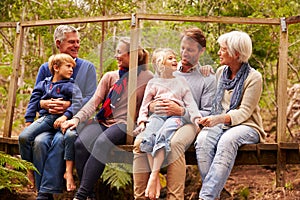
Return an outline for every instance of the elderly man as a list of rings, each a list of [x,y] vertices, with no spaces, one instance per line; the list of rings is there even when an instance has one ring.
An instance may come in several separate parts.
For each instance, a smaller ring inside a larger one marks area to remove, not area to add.
[[[33,146],[33,163],[40,173],[41,174],[35,173],[35,183],[38,194],[37,199],[53,199],[53,193],[62,193],[64,186],[64,174],[65,170],[64,153],[64,139],[63,134],[59,131],[55,132],[45,132],[36,137]],[[79,34],[76,28],[66,25],[59,25],[54,32],[54,42],[60,53],[64,53],[68,54],[75,59],[76,65],[72,77],[81,90],[83,97],[83,105],[91,98],[95,91],[97,84],[96,71],[94,65],[90,62],[86,60],[78,58],[78,54],[80,46],[80,41]],[[63,113],[66,108],[69,107],[70,103],[59,99],[55,99],[51,100],[43,100],[39,103],[41,107],[47,109],[50,113],[55,114]],[[51,74],[48,67],[48,63],[44,63],[40,68],[36,80],[36,84],[47,77],[52,75]],[[71,180],[67,179],[67,183]]]

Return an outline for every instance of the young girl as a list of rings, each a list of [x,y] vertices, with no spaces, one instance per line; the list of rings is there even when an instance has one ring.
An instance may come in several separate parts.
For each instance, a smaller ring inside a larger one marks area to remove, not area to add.
[[[147,84],[142,104],[137,122],[138,126],[135,130],[135,134],[144,131],[137,136],[142,138],[142,142],[140,146],[140,150],[147,153],[149,164],[152,169],[145,193],[145,195],[151,199],[158,198],[160,194],[161,185],[159,179],[159,172],[165,158],[170,150],[170,140],[176,130],[185,124],[191,122],[196,124],[197,120],[201,118],[198,109],[188,85],[183,77],[174,77],[173,72],[177,70],[177,64],[175,52],[171,49],[167,48],[157,49],[153,54],[152,63],[156,72],[156,77],[150,80]],[[153,114],[149,117],[148,116],[149,111],[148,106],[152,101],[168,99],[173,101],[180,105],[185,107],[185,112],[189,113],[191,119],[185,119],[181,116],[169,116]]]
[[[62,123],[73,117],[82,106],[82,95],[80,90],[71,77],[73,73],[73,69],[76,65],[75,61],[70,55],[61,53],[62,54],[52,55],[49,59],[49,68],[53,76],[47,78],[36,85],[32,93],[25,115],[26,127],[19,136],[19,148],[22,159],[32,162],[32,144],[36,136],[46,131],[49,131],[55,129],[59,129]],[[67,190],[70,191],[75,189],[75,184],[73,178],[72,171],[74,163],[74,142],[77,136],[78,135],[70,133],[64,136],[65,142],[65,148],[66,172],[64,176],[67,181]],[[50,99],[52,98],[58,98],[72,102],[70,107],[61,115],[50,114],[47,110],[39,108],[40,100]],[[32,171],[28,171],[28,177],[34,188],[34,176]],[[36,112],[39,112],[39,117],[35,122],[34,120],[36,116]]]

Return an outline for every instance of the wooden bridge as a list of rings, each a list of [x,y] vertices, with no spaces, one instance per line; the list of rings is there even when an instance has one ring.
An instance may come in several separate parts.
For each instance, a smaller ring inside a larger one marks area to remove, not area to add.
[[[24,35],[24,28],[29,27],[43,26],[67,24],[105,22],[120,21],[127,20],[131,22],[130,32],[131,42],[131,49],[130,60],[131,66],[137,66],[137,49],[139,38],[139,25],[141,21],[146,20],[174,21],[191,22],[216,23],[237,24],[251,24],[276,25],[280,27],[279,54],[279,63],[277,71],[278,76],[277,83],[277,94],[276,98],[277,102],[277,120],[276,133],[277,143],[255,144],[242,146],[239,150],[235,165],[276,165],[276,186],[285,186],[285,168],[287,164],[300,164],[299,143],[287,143],[286,129],[287,121],[286,117],[287,103],[287,69],[288,47],[288,24],[300,23],[300,16],[285,18],[244,18],[236,17],[190,16],[162,15],[140,14],[132,14],[132,15],[93,17],[77,18],[54,20],[29,21],[15,22],[0,22],[0,28],[16,28],[16,38],[14,48],[13,70],[9,90],[8,99],[3,137],[0,137],[0,150],[4,151],[10,154],[18,154],[18,143],[16,138],[11,137],[12,127],[16,97],[17,86]],[[129,92],[128,109],[127,145],[121,145],[119,150],[112,152],[113,157],[116,162],[132,162],[132,154],[128,153],[132,151],[133,138],[131,134],[134,127],[134,114],[136,111],[136,97],[135,92],[137,78],[136,73],[137,67],[130,71],[129,74],[130,79],[128,87]],[[186,151],[186,159],[188,164],[196,164],[195,148],[191,147]]]

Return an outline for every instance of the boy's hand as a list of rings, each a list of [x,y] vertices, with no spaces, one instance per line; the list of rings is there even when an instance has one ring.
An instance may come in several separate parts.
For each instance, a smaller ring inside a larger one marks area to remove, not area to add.
[[[70,101],[66,101],[61,98],[59,98],[57,99],[41,100],[40,103],[40,107],[46,109],[51,114],[63,114],[66,110],[71,104],[71,102]]]
[[[25,127],[27,127],[33,123],[31,122],[26,122],[25,125]]]

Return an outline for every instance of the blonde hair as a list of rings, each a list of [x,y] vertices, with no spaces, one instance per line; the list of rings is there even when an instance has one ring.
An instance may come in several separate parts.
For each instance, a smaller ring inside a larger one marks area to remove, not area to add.
[[[176,55],[175,51],[170,48],[159,48],[155,49],[152,55],[152,65],[155,70],[156,74],[160,76],[162,70],[162,66],[164,66],[167,59],[168,52],[169,53],[170,53],[176,56]]]
[[[252,42],[250,37],[247,33],[240,31],[231,31],[220,36],[217,41],[220,45],[223,44],[225,44],[228,50],[228,54],[232,57],[237,53],[239,54],[239,59],[238,57],[239,62],[243,62],[246,63],[250,57],[252,53]]]
[[[74,59],[68,54],[62,53],[58,53],[60,54],[53,55],[49,57],[48,64],[49,69],[52,75],[54,75],[55,71],[54,70],[54,65],[57,65],[59,68],[62,64],[63,63],[71,63],[73,67],[73,69],[76,65],[76,63]]]
[[[148,69],[149,57],[149,52],[145,49],[143,49],[139,44],[138,47],[138,67],[143,70],[144,70],[144,71]],[[125,44],[127,49],[126,50],[130,55],[130,38],[128,37],[122,37],[119,39],[119,43],[123,43]]]

